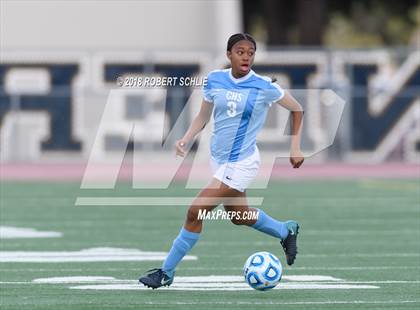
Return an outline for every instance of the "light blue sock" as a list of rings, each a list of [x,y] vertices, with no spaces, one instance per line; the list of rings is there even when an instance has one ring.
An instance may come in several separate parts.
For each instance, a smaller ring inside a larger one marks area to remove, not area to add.
[[[177,238],[174,241],[168,255],[162,265],[162,269],[168,276],[173,277],[175,269],[178,264],[182,259],[191,249],[195,244],[198,241],[200,233],[196,233],[187,231],[183,226]]]
[[[257,208],[258,212],[258,218],[257,222],[253,225],[251,227],[277,238],[284,239],[287,237],[289,232],[286,226],[283,222],[278,221],[274,219],[268,215],[263,211]]]

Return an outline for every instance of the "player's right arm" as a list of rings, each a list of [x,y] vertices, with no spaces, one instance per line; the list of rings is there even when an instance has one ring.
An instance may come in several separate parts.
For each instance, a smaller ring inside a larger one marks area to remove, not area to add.
[[[183,137],[175,143],[176,150],[176,154],[183,157],[186,153],[186,150],[183,148],[191,141],[192,141],[197,134],[202,131],[210,119],[212,113],[213,107],[213,103],[207,102],[203,99],[200,110],[196,117],[193,120],[189,128]]]
[[[302,107],[294,97],[290,93],[286,92],[285,93],[281,100],[277,103],[290,111],[292,116],[291,141],[290,162],[293,168],[299,168],[302,164],[304,160],[304,156],[300,149],[303,118],[303,111]]]

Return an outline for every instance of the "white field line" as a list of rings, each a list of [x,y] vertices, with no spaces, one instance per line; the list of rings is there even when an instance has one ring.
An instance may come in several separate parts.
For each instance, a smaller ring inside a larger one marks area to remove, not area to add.
[[[103,283],[110,284],[108,283],[130,284],[138,284],[138,280],[104,279],[108,277],[93,277],[97,279],[90,279],[80,280],[74,279],[62,280],[47,280],[42,278],[31,281],[0,281],[0,284],[52,284],[93,283]],[[383,281],[319,281],[309,282],[312,284],[420,284],[420,280],[387,280]],[[176,282],[177,284],[182,283],[186,285],[191,285],[195,284],[202,285],[209,285],[212,283],[218,283],[216,282],[203,282],[199,281],[195,282],[191,282],[179,281],[177,278]],[[239,282],[234,281],[230,282],[222,282],[228,284],[234,284]],[[299,283],[308,283],[305,281],[296,281]],[[286,281],[282,283],[290,283],[294,281]]]
[[[179,286],[174,284],[167,288],[165,286],[164,290],[200,291],[229,291],[252,290],[246,283],[239,285],[232,285],[227,284],[205,283],[199,285],[190,283],[185,283]],[[378,289],[378,286],[366,285],[331,284],[300,283],[282,283],[273,289],[290,289],[294,290],[301,289]],[[151,290],[138,284],[107,284],[101,285],[83,285],[70,287],[70,289],[91,290]]]
[[[104,279],[108,277],[93,277],[97,279],[75,279],[59,280],[61,279],[53,280],[45,280],[42,278],[31,281],[0,281],[0,284],[23,284],[27,285],[36,284],[81,284],[85,283],[98,284],[115,284],[134,285],[138,285],[138,280]],[[298,281],[294,284],[304,283],[303,284],[311,283],[310,284],[368,284],[419,284],[420,281],[416,280],[412,281],[396,281],[391,280],[387,281],[338,281],[340,282],[332,281],[316,281],[312,282]],[[217,282],[190,282],[180,281],[176,280],[176,285],[180,284],[188,286],[192,286],[196,285],[201,286],[212,286],[212,283],[219,283]],[[242,286],[242,283],[234,281],[230,282],[222,282],[223,285],[237,285]],[[281,283],[291,283],[294,281],[285,281]]]
[[[32,283],[46,283],[48,284],[65,283],[102,282],[107,283],[124,283],[129,284],[138,283],[138,280],[122,280],[111,277],[83,276],[70,276],[66,277],[53,277],[34,279]],[[208,276],[188,276],[176,277],[176,283],[188,283],[192,284],[197,283],[237,283],[244,284],[244,276],[226,276],[210,275]],[[327,282],[331,283],[344,281],[343,279],[335,278],[330,276],[318,275],[290,275],[282,277],[282,280],[293,282]]]
[[[42,279],[35,279],[39,281],[1,281],[0,280],[0,284],[55,284],[68,284],[91,283],[107,283],[105,284],[114,283],[131,285],[138,284],[138,280],[121,280],[117,279],[105,280],[100,280],[101,277],[95,277],[99,279],[94,281],[90,280],[76,280],[58,281],[56,282],[40,281]],[[420,284],[420,280],[412,280],[414,281],[406,280],[387,280],[385,281],[344,281],[340,282],[330,281],[310,282],[310,284],[356,284],[416,284]],[[196,284],[200,286],[203,285],[209,285],[212,283],[199,282],[193,283],[185,282],[184,285],[192,285]],[[234,284],[239,282],[225,282],[225,284]],[[303,283],[308,283],[306,282],[299,282],[294,284]],[[178,283],[182,283],[177,280],[175,281]],[[286,281],[285,283],[292,283]]]
[[[71,286],[70,289],[93,290],[148,290],[145,286],[141,285],[135,280],[122,280],[111,277],[105,277],[71,276],[69,277],[54,277],[34,279],[32,282],[28,282],[24,284],[84,284],[86,285],[81,285]],[[172,286],[168,287],[163,290],[204,291],[231,291],[252,290],[245,282],[242,276],[214,276],[178,277]],[[329,276],[305,275],[293,275],[284,277],[284,282],[282,282],[274,289],[290,289],[294,290],[299,289],[376,289],[380,287],[356,282],[347,283],[341,279]],[[8,282],[3,284],[17,284],[19,283]],[[86,283],[91,283],[87,286]]]
[[[195,291],[228,291],[253,290],[245,283],[185,283],[175,284],[175,282],[172,286],[163,288],[160,290],[172,290]],[[359,284],[333,283],[314,283],[302,282],[298,283],[288,282],[279,284],[279,285],[273,289],[290,289],[294,290],[301,289],[378,289],[378,286]],[[150,290],[150,289],[140,285],[136,282],[131,284],[123,283],[119,283],[116,279],[115,284],[104,284],[82,285],[71,286],[70,289],[93,290]],[[14,285],[19,284],[44,284],[46,283],[23,282],[0,282],[0,284],[9,284]]]
[[[61,232],[49,231],[39,231],[35,229],[31,228],[24,228],[9,226],[0,226],[0,239],[15,239],[20,238],[18,239],[25,238],[57,238],[62,237],[62,233]]]
[[[305,288],[307,284],[325,284],[327,289],[331,283],[331,285],[344,285],[389,284],[416,284],[420,283],[420,280],[412,280],[414,281],[404,280],[362,281],[347,281],[342,279],[329,276],[319,275],[287,275],[282,278],[281,285],[305,284]],[[68,276],[66,277],[51,277],[34,279],[32,282],[0,282],[2,284],[77,284],[88,283],[113,284],[126,285],[121,289],[128,289],[127,285],[131,287],[133,285],[138,285],[137,280],[131,279],[115,279],[114,277],[94,276]],[[209,276],[191,276],[177,277],[176,280],[171,288],[184,287],[207,287],[212,288],[244,286],[247,287],[242,276],[229,276],[211,275]]]
[[[47,263],[76,262],[95,262],[118,261],[162,261],[166,258],[167,254],[166,252],[149,252],[136,249],[108,248],[91,248],[78,251],[0,251],[0,262],[24,262]],[[182,260],[197,260],[196,256],[187,255]]]
[[[114,277],[92,276],[71,276],[69,277],[57,277],[41,278],[32,280],[32,283],[58,284],[69,283],[80,283],[105,282],[105,283],[109,282],[113,282],[116,280]]]

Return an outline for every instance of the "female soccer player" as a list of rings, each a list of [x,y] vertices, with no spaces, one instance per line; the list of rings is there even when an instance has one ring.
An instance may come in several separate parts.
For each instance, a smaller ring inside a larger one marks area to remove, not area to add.
[[[258,172],[260,161],[256,140],[257,134],[263,126],[268,108],[274,102],[290,110],[292,115],[292,134],[290,162],[294,168],[299,168],[304,159],[300,149],[300,136],[303,113],[300,105],[293,97],[282,89],[269,78],[258,75],[251,69],[256,51],[256,41],[248,34],[239,33],[231,36],[227,44],[227,56],[231,63],[231,69],[211,71],[208,76],[208,82],[204,89],[204,96],[199,113],[195,118],[183,138],[176,142],[176,153],[181,156],[185,156],[186,152],[185,148],[207,124],[213,111],[214,126],[211,144],[211,164],[214,175],[212,180],[198,195],[189,208],[185,223],[173,244],[161,268],[150,270],[138,281],[149,287],[155,288],[172,285],[176,267],[181,260],[192,248],[199,238],[204,223],[198,215],[212,210],[222,203],[226,211],[233,211],[237,214],[247,214],[258,211],[257,219],[252,219],[248,216],[231,218],[235,225],[246,225],[279,239],[285,253],[288,266],[293,264],[297,253],[297,237],[299,226],[296,221],[280,222],[258,209],[248,207],[246,199],[246,189]]]

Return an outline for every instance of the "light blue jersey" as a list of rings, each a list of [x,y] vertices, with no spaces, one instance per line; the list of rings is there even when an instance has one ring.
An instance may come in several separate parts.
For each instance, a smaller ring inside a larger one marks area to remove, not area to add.
[[[284,95],[284,90],[274,83],[272,83],[270,78],[261,76],[251,70],[247,75],[241,78],[237,79],[232,76],[231,69],[211,71],[208,75],[207,84],[203,89],[204,97],[204,101],[215,104],[213,113],[214,121],[214,128],[211,140],[211,154],[214,160],[220,164],[239,161],[253,154],[256,146],[256,137],[258,133],[263,126],[266,118],[267,111],[271,104],[281,99]]]

